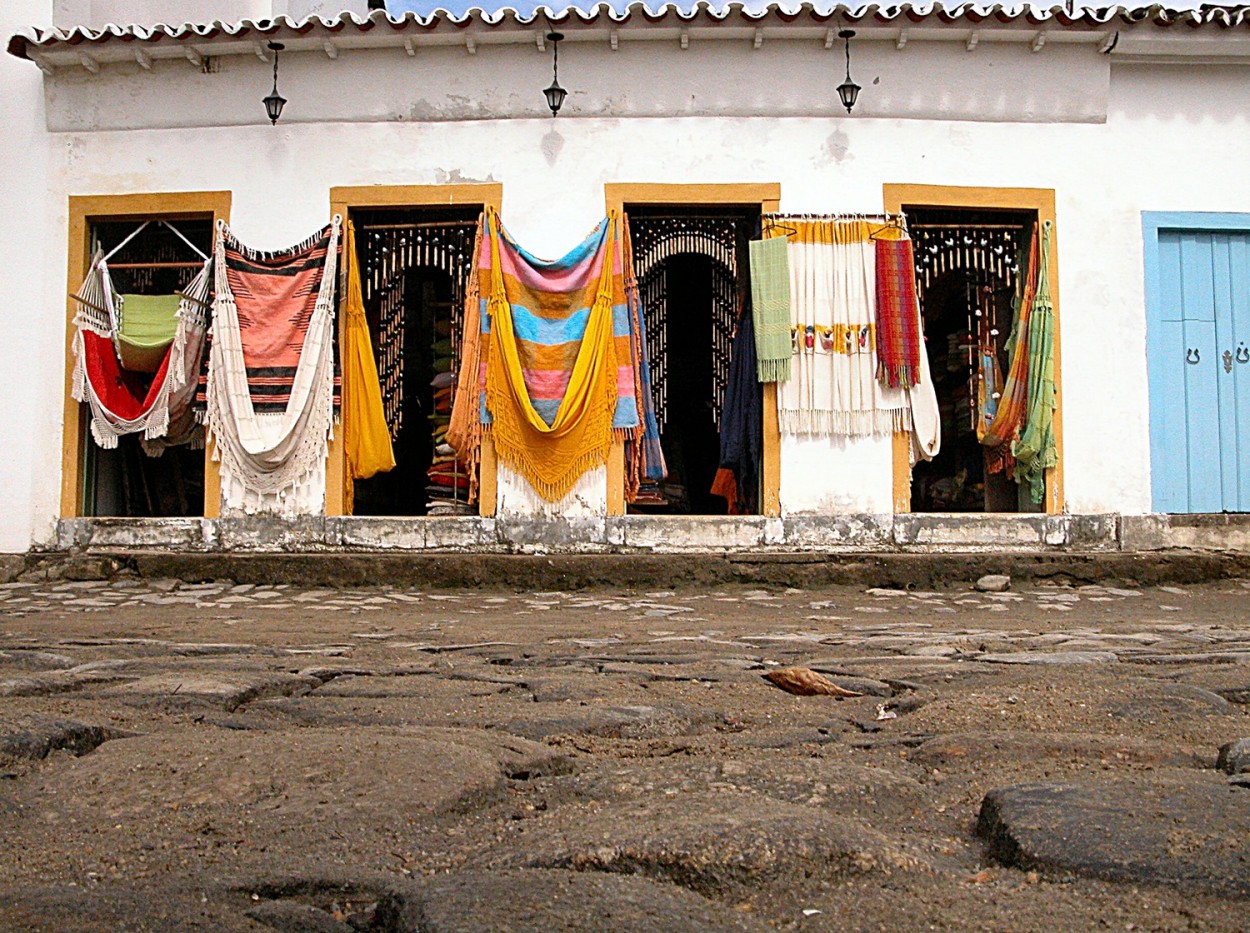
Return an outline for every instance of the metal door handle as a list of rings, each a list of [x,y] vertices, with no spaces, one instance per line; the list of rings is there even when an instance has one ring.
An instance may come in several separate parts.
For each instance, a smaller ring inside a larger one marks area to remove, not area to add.
[[[1196,348],[1190,348],[1186,350],[1186,362],[1190,365],[1197,365],[1200,361],[1200,350]]]
[[[1238,347],[1236,353],[1236,359],[1239,364],[1244,364],[1250,361],[1250,348],[1247,348],[1245,344],[1241,343]]]
[[[1225,373],[1231,373],[1233,366],[1233,353],[1229,350],[1225,350],[1222,356]]]

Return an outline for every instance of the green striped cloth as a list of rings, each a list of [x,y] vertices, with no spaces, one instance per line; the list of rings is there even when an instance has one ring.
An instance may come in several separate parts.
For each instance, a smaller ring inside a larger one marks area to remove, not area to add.
[[[1028,323],[1028,382],[1027,407],[1022,430],[1011,451],[1016,458],[1014,478],[1028,493],[1034,504],[1041,504],[1045,490],[1044,471],[1057,465],[1058,458],[1053,426],[1055,407],[1054,354],[1054,314],[1048,272],[1051,247],[1051,222],[1045,221],[1042,232],[1037,292]]]
[[[177,294],[165,295],[148,295],[126,294],[122,296],[117,344],[119,359],[123,368],[129,371],[153,373],[158,370],[168,348],[175,336],[180,298]]]
[[[790,304],[790,282],[787,243],[785,236],[749,242],[749,254],[753,315],[756,337],[758,381],[762,383],[786,381],[790,379],[792,350]]]

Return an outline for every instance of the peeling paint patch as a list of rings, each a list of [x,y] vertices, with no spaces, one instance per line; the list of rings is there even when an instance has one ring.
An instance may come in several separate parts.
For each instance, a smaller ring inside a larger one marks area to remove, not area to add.
[[[492,173],[482,178],[464,175],[459,169],[454,168],[449,171],[442,169],[436,169],[434,173],[437,184],[491,184],[497,182]]]
[[[846,161],[853,161],[855,157],[850,150],[850,140],[848,135],[843,129],[837,129],[826,138],[825,151],[827,158],[835,163],[840,164]]]
[[[543,136],[541,144],[541,150],[549,166],[554,166],[565,144],[565,139],[558,131],[553,129]]]

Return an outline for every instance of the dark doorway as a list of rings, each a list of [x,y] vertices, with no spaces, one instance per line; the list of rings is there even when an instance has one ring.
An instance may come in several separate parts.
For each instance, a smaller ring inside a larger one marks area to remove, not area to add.
[[[727,500],[710,492],[719,464],[720,418],[730,371],[732,340],[748,286],[746,244],[758,225],[759,208],[741,207],[712,208],[677,206],[651,207],[627,206],[635,267],[647,333],[652,379],[652,395],[669,477],[656,488],[643,487],[635,511],[701,515],[726,514]]]
[[[416,208],[352,211],[363,295],[396,462],[394,470],[354,483],[354,514],[406,516],[473,514],[468,502],[469,478],[445,442],[457,377],[465,290],[472,270],[474,238],[480,209]]]
[[[159,456],[148,456],[137,434],[122,436],[116,449],[101,448],[90,435],[90,412],[84,403],[82,420],[83,515],[94,517],[183,517],[204,515],[204,458],[202,429],[194,443],[164,449]],[[101,247],[107,255],[134,234],[107,262],[115,292],[130,295],[171,295],[185,288],[203,267],[203,261],[179,234],[207,256],[212,250],[212,218],[169,218],[177,233],[154,217],[136,234],[145,217],[122,220],[96,220],[90,224],[91,254]],[[123,371],[139,395],[147,391],[154,379],[151,373]]]
[[[1013,298],[1021,271],[1021,247],[1027,247],[1036,216],[1031,212],[905,207],[915,248],[917,285],[928,354],[941,417],[942,437],[941,453],[932,461],[917,463],[913,471],[911,510],[918,512],[1014,512],[1034,509],[1029,503],[1022,506],[1017,484],[1002,473],[987,472],[985,449],[978,438],[978,424],[986,405],[995,403],[1010,364],[1007,348],[1013,321]]]

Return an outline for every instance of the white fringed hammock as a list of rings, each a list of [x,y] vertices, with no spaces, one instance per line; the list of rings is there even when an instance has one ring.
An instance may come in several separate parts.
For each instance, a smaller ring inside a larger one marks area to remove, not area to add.
[[[106,378],[102,373],[114,364],[98,359],[93,366],[87,357],[90,352],[113,354],[117,319],[115,295],[103,253],[98,250],[85,280],[74,297],[78,303],[72,347],[74,362],[71,384],[71,397],[90,406],[92,437],[101,448],[115,449],[121,436],[141,432],[141,444],[148,456],[160,456],[166,448],[180,445],[203,446],[203,433],[192,411],[207,324],[208,299],[212,280],[212,260],[208,260],[180,295],[178,319],[174,340],[170,346],[162,380],[154,392],[149,389],[137,415],[127,418],[115,410],[119,393],[129,389],[93,383],[92,370],[97,372],[96,380]],[[87,337],[88,333],[101,339],[97,342]],[[105,399],[112,396],[112,407]]]
[[[268,254],[240,245],[223,221],[218,221],[215,245],[216,291],[204,417],[214,440],[214,458],[220,461],[222,497],[227,508],[252,512],[273,512],[290,515],[320,513],[325,487],[325,463],[333,425],[334,334],[334,299],[341,218],[336,215],[330,226],[326,261],[285,411],[257,413],[249,389],[237,303],[227,277],[226,238],[249,260],[269,260],[304,253],[327,236],[324,228],[298,246]]]

